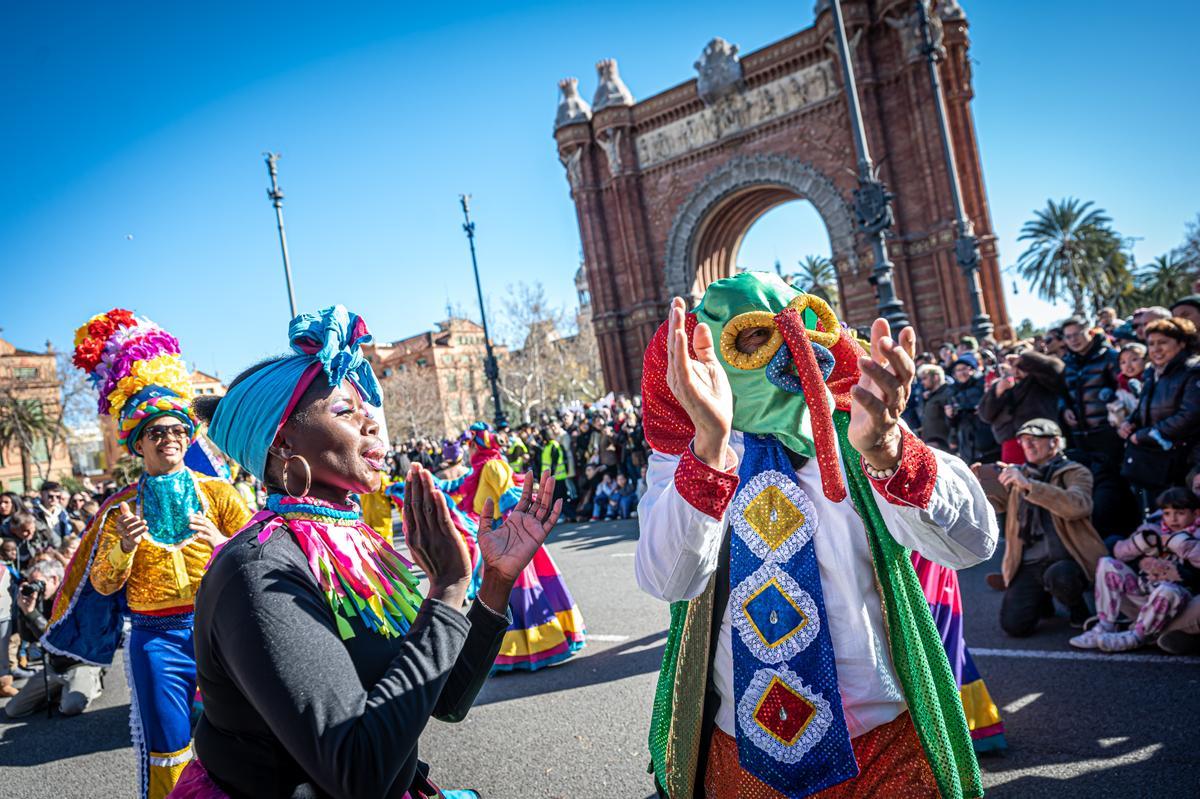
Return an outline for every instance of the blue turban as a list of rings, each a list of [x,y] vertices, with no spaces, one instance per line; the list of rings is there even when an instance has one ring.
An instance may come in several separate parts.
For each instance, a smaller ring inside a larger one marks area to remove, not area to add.
[[[314,313],[298,315],[289,325],[289,334],[293,354],[269,363],[234,385],[220,401],[209,427],[208,436],[220,449],[259,479],[265,479],[268,450],[301,396],[317,375],[323,370],[330,387],[338,386],[347,378],[355,385],[365,403],[379,409],[382,405],[380,386],[360,347],[374,340],[363,319],[339,304]]]

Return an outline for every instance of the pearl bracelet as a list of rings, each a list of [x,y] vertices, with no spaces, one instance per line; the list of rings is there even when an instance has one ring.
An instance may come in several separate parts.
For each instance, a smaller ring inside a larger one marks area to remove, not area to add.
[[[885,480],[890,478],[895,475],[898,467],[894,466],[885,470],[877,470],[868,463],[864,459],[862,462],[862,467],[869,478],[876,480]]]

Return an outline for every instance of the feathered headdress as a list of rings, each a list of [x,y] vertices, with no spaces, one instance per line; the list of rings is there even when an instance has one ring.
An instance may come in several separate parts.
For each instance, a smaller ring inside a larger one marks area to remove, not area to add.
[[[135,317],[129,310],[117,308],[93,317],[75,332],[73,364],[87,373],[92,384],[98,392],[98,411],[117,419],[118,443],[135,455],[134,444],[146,423],[159,416],[171,415],[183,422],[194,437],[195,421],[191,411],[192,389],[189,372],[181,358],[178,339],[147,319]]]

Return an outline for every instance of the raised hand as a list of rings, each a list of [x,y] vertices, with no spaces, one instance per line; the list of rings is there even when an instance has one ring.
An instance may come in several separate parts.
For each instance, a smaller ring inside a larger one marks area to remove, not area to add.
[[[686,332],[686,308],[682,299],[676,296],[672,302],[669,319],[667,345],[667,385],[691,420],[696,432],[694,446],[695,454],[700,460],[717,469],[724,468],[733,415],[733,395],[726,375],[717,357],[711,332],[705,324],[697,324],[691,341],[697,358],[690,357]]]
[[[134,552],[140,543],[141,539],[148,531],[148,526],[144,519],[134,515],[127,502],[121,502],[118,507],[118,514],[116,522],[116,530],[120,538],[120,545],[123,552],[127,554]]]
[[[189,516],[189,529],[197,533],[197,537],[206,542],[215,549],[226,541],[227,537],[218,529],[213,521],[206,515],[202,513],[194,513]]]
[[[486,500],[479,522],[478,538],[481,556],[485,563],[484,577],[493,576],[511,583],[529,563],[557,521],[562,507],[562,499],[552,503],[555,477],[547,471],[535,493],[534,488],[535,480],[532,472],[526,472],[521,498],[518,503],[499,527],[492,529],[494,509],[491,499]]]
[[[429,597],[441,600],[456,608],[462,606],[471,572],[470,556],[465,542],[455,526],[444,496],[434,485],[432,475],[418,464],[413,463],[406,478],[403,524],[407,544],[414,561],[425,573],[429,581]]]
[[[872,324],[870,357],[860,357],[858,364],[862,374],[858,383],[851,389],[851,406],[848,438],[869,465],[881,471],[893,468],[899,463],[901,446],[900,417],[907,404],[915,371],[914,357],[916,342],[915,332],[909,326],[900,331],[898,343],[891,338],[890,326],[885,319],[879,318]]]

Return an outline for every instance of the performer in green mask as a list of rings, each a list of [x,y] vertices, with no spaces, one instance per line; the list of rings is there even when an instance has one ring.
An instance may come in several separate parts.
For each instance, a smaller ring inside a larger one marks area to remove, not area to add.
[[[955,682],[909,552],[954,569],[990,558],[998,539],[995,518],[980,486],[964,462],[928,448],[899,422],[914,376],[915,333],[907,327],[894,340],[886,320],[875,320],[868,355],[821,299],[800,293],[770,273],[744,273],[713,283],[691,314],[679,298],[647,350],[642,384],[646,436],[653,449],[646,493],[640,505],[636,574],[642,590],[671,603],[672,621],[653,709],[650,743],[656,785],[662,797],[723,799],[982,796],[981,780]]]

